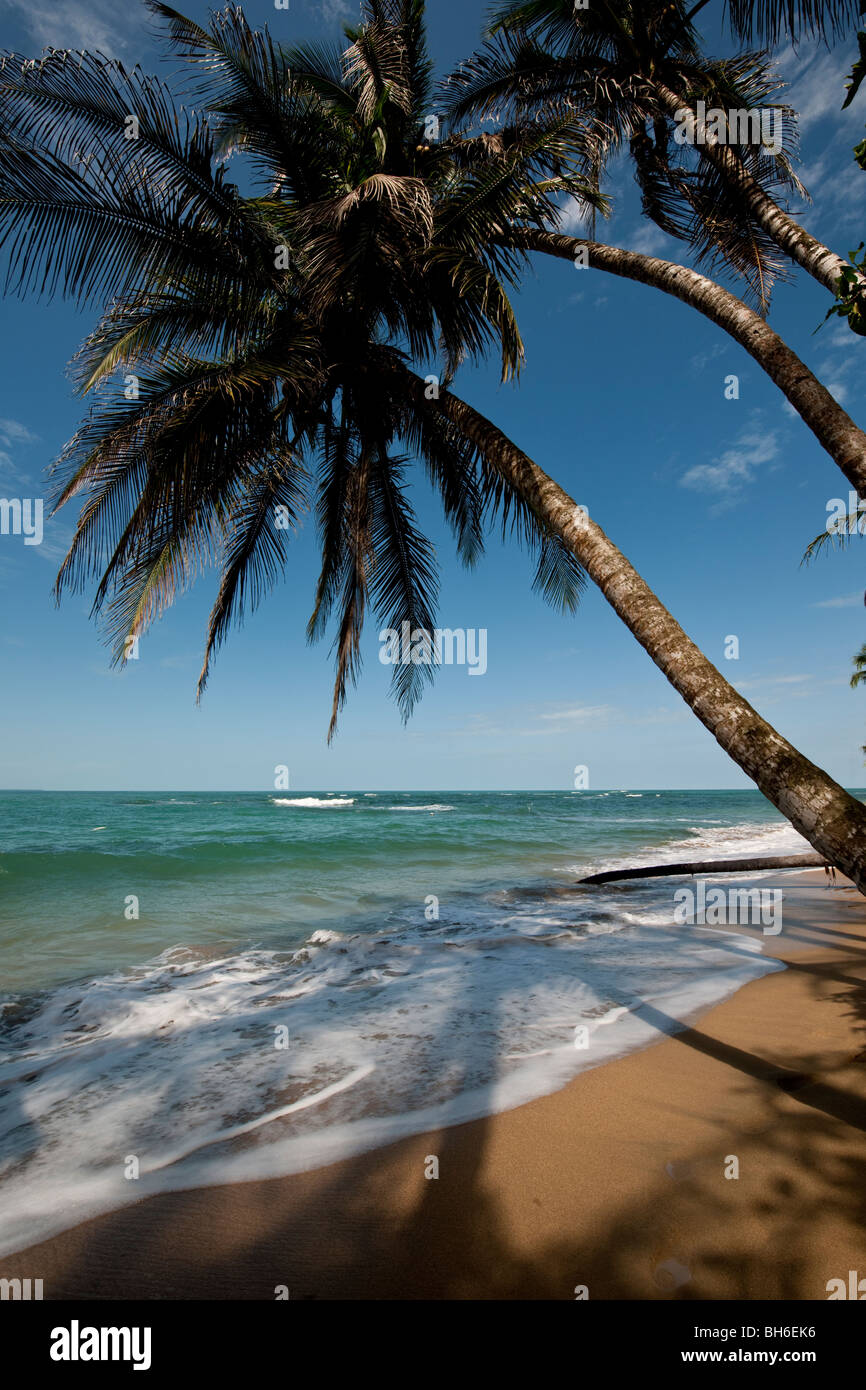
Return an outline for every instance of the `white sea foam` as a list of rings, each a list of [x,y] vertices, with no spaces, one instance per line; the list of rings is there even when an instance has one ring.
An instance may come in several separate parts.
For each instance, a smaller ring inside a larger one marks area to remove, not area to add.
[[[384,932],[316,931],[297,951],[172,949],[135,969],[63,986],[36,999],[19,1022],[4,1017],[4,1052],[0,1054],[0,1255],[30,1244],[95,1214],[165,1190],[291,1173],[344,1158],[409,1134],[503,1110],[559,1088],[576,1074],[673,1031],[745,982],[781,965],[761,955],[759,942],[736,933],[674,925],[660,897],[629,897],[601,892],[462,898],[436,922],[406,919]],[[131,1154],[139,1159],[139,1180],[126,1180],[124,1163]],[[587,1030],[588,1048],[575,1046],[577,1025]]]
[[[666,840],[663,845],[649,844],[642,850],[631,850],[627,856],[623,855],[568,865],[564,871],[582,877],[597,873],[648,865],[659,865],[697,859],[709,860],[798,854],[810,852],[813,848],[790,824],[775,821],[762,823],[749,822],[725,826],[712,821],[690,826],[688,836]]]
[[[274,805],[287,806],[298,808],[324,808],[352,806],[355,802],[355,798],[341,798],[337,797],[325,798],[308,797],[304,798],[282,798],[272,797],[271,800]]]

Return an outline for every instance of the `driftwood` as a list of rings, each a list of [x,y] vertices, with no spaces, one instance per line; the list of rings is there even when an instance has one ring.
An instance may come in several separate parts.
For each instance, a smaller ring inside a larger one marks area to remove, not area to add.
[[[710,873],[752,871],[785,868],[823,867],[826,863],[824,857],[815,853],[792,856],[757,857],[714,861],[699,861],[649,866],[604,872],[579,880],[581,884],[601,884],[623,880],[678,875],[689,875]]]

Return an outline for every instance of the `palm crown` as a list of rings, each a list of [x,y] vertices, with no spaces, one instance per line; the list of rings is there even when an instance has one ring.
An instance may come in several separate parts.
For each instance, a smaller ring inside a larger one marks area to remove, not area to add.
[[[626,147],[631,155],[646,214],[668,233],[691,244],[713,268],[726,267],[745,279],[748,291],[766,310],[773,281],[784,273],[785,262],[773,240],[759,224],[742,193],[700,144],[678,143],[675,106],[685,109],[704,99],[708,108],[753,111],[764,109],[780,85],[761,53],[744,52],[725,60],[704,56],[688,5],[681,0],[609,0],[577,9],[571,0],[517,0],[499,8],[487,44],[451,78],[450,114],[457,120],[482,117],[524,120],[534,115],[547,120],[566,113],[579,117],[595,142],[594,172],[600,181],[612,156]],[[767,195],[806,194],[791,165],[796,146],[796,127],[788,107],[774,106],[778,145],[731,139],[730,146],[744,170]]]
[[[0,74],[0,129],[5,130],[0,225],[9,244],[11,285],[110,301],[73,364],[80,389],[97,392],[97,402],[58,462],[57,505],[85,496],[75,535],[58,577],[58,591],[96,581],[95,611],[105,620],[118,657],[204,565],[216,559],[222,578],[210,619],[200,690],[225,633],[279,580],[292,531],[308,506],[315,505],[323,559],[308,633],[317,637],[334,618],[337,674],[330,733],[360,661],[360,635],[368,608],[387,626],[432,627],[437,587],[435,552],[415,521],[405,482],[409,459],[420,459],[437,490],[465,563],[475,561],[494,513],[537,552],[536,585],[550,598],[573,608],[583,576],[572,554],[503,482],[455,426],[424,405],[424,384],[412,366],[436,360],[447,382],[462,362],[497,346],[506,378],[521,366],[522,345],[507,290],[520,268],[520,256],[493,243],[495,232],[554,220],[562,193],[593,198],[577,170],[586,166],[583,133],[572,119],[504,128],[494,135],[435,138],[431,65],[425,53],[422,0],[369,0],[344,52],[311,46],[286,52],[230,6],[203,29],[165,5],[153,5],[196,75],[194,113],[178,108],[162,82],[96,55],[49,53],[37,65],[8,54]],[[431,666],[400,663],[393,682],[404,716],[410,712]],[[225,161],[239,152],[253,188],[245,194],[226,178]]]

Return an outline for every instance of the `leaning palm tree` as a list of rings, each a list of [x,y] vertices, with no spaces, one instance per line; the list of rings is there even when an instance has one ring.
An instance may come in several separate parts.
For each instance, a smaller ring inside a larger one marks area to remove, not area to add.
[[[711,63],[702,57],[688,16],[675,4],[625,5],[619,0],[583,11],[553,0],[538,0],[510,6],[498,22],[500,37],[453,74],[446,83],[446,104],[458,129],[465,120],[496,118],[508,131],[566,112],[581,125],[592,152],[580,172],[584,178],[601,179],[605,159],[628,137],[648,209],[667,230],[696,244],[700,259],[737,271],[760,312],[696,269],[582,237],[566,237],[552,228],[508,226],[496,234],[498,244],[554,256],[636,281],[671,294],[713,321],[739,343],[772,379],[861,496],[866,497],[866,434],[765,319],[773,276],[780,268],[776,247],[748,209],[698,150],[697,168],[690,174],[670,168],[670,126],[657,114],[652,123],[654,145],[646,133],[660,76],[672,83],[698,82],[709,99],[755,106],[774,86],[759,58],[747,55],[732,64]],[[767,188],[775,181],[797,185],[786,152],[774,161],[746,147],[738,153]],[[844,282],[858,281],[859,270],[844,262]],[[538,41],[539,34],[554,45],[551,52]],[[652,71],[652,83],[645,79],[642,68]]]
[[[499,37],[447,79],[445,103],[456,123],[477,118],[509,122],[508,128],[568,111],[594,140],[594,153],[581,173],[600,181],[607,157],[628,139],[648,212],[671,234],[691,241],[702,259],[737,272],[760,312],[696,269],[580,237],[566,237],[552,228],[507,228],[497,235],[500,244],[554,256],[653,286],[687,303],[732,336],[769,375],[861,496],[866,497],[866,434],[765,320],[773,278],[781,270],[777,247],[738,192],[713,164],[714,150],[698,148],[696,169],[674,168],[671,161],[670,123],[654,106],[660,81],[698,86],[707,100],[754,109],[775,87],[759,55],[745,55],[731,63],[712,63],[702,56],[691,20],[701,5],[686,13],[679,3],[629,4],[613,0],[584,11],[559,0],[535,0],[508,6],[493,26]],[[747,145],[737,152],[742,164],[767,192],[777,185],[798,187],[786,149],[774,159]],[[866,281],[858,267],[839,261],[835,292],[844,284],[858,300]],[[848,323],[858,331],[858,320],[852,312]]]
[[[497,228],[545,222],[562,192],[591,197],[567,171],[583,154],[573,124],[542,123],[507,160],[490,160],[490,137],[437,142],[429,123],[431,69],[424,51],[422,0],[368,0],[344,54],[315,48],[284,53],[232,8],[202,28],[160,4],[174,43],[198,71],[197,116],[187,126],[162,84],[98,58],[52,56],[32,72],[32,119],[5,152],[0,213],[10,227],[13,284],[112,297],[76,362],[83,388],[107,391],[114,373],[123,371],[126,390],[96,406],[60,462],[60,502],[85,497],[58,588],[97,581],[96,610],[106,613],[119,656],[210,558],[222,570],[201,679],[230,626],[277,581],[294,521],[310,499],[317,510],[323,558],[309,631],[316,636],[334,619],[337,669],[331,729],[360,663],[362,625],[370,606],[390,625],[430,634],[435,596],[434,556],[411,513],[403,476],[411,458],[421,460],[437,485],[464,559],[474,561],[492,513],[514,523],[539,553],[537,581],[545,593],[572,608],[586,574],[721,745],[814,846],[866,891],[866,809],[769,726],[699,651],[601,528],[519,448],[451,389],[460,362],[498,348],[504,377],[519,369],[523,349],[506,290],[522,269],[519,254],[496,244]],[[395,669],[397,697],[407,715],[431,667],[410,662]],[[246,196],[228,181],[219,160],[242,151],[260,187]]]
[[[806,195],[792,167],[797,135],[790,108],[776,105],[780,142],[755,141],[728,120],[721,134],[698,113],[698,101],[716,111],[760,112],[779,87],[762,54],[746,52],[729,59],[711,60],[703,53],[693,20],[700,6],[690,8],[684,0],[607,0],[581,8],[569,0],[509,0],[498,10],[487,45],[453,75],[451,111],[457,119],[569,110],[590,119],[599,136],[596,167],[600,177],[610,156],[627,147],[633,160],[646,214],[670,235],[688,241],[702,258],[728,265],[745,278],[755,299],[766,310],[773,281],[783,270],[788,257],[834,294],[851,264],[817,240],[790,216],[779,201],[792,192]]]

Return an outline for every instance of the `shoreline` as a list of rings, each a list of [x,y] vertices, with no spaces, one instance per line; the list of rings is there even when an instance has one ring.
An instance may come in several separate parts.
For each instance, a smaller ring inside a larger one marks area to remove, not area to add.
[[[575,1298],[575,1286],[587,1286],[589,1298],[827,1298],[826,1282],[866,1268],[866,909],[854,890],[826,888],[822,871],[760,877],[760,885],[785,888],[785,924],[779,938],[739,926],[789,967],[746,984],[676,1034],[584,1072],[560,1090],[499,1114],[404,1139],[331,1165],[291,1176],[158,1194],[90,1220],[0,1260],[0,1278],[43,1278],[45,1298],[273,1299],[280,1285],[294,1298]],[[439,1179],[425,1179],[430,1157],[439,1159]],[[740,1176],[724,1177],[736,1158]],[[660,1030],[673,1021],[658,1013]]]

